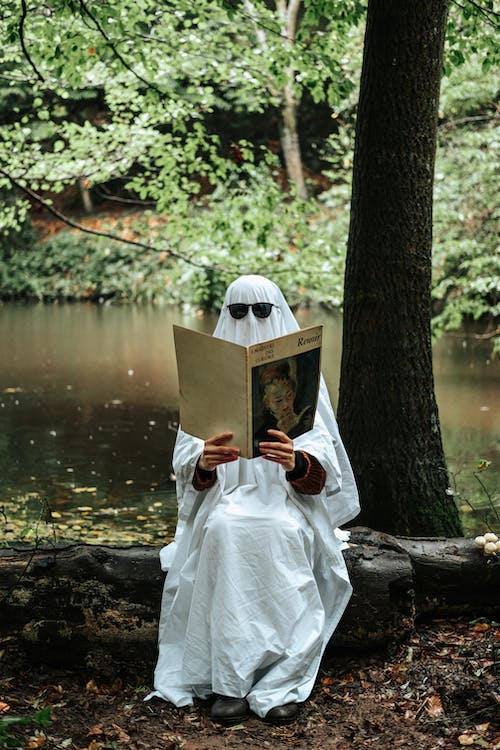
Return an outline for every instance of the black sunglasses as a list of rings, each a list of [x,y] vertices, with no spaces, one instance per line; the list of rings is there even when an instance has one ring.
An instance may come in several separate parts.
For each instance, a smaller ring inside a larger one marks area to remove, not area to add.
[[[252,303],[254,304],[239,303],[231,304],[227,306],[232,317],[236,319],[241,319],[246,316],[250,307],[255,317],[260,318],[266,318],[270,316],[272,309],[275,305],[265,302]]]

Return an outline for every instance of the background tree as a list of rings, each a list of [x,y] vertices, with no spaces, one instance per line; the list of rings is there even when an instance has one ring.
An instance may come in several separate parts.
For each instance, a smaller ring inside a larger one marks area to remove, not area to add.
[[[432,195],[439,95],[448,5],[447,0],[423,0],[419,4],[398,0],[369,0],[355,144],[351,213],[345,281],[343,350],[338,414],[343,436],[359,486],[362,510],[357,522],[392,533],[453,536],[461,533],[457,510],[447,491],[448,481],[433,382],[430,324],[431,306]]]

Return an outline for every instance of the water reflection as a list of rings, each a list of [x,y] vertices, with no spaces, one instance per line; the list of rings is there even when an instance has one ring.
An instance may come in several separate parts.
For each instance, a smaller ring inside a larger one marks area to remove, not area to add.
[[[0,504],[34,491],[48,500],[52,509],[59,513],[70,507],[114,508],[119,519],[124,512],[134,517],[156,502],[162,513],[172,519],[175,513],[174,483],[169,478],[177,415],[177,381],[172,330],[173,322],[210,333],[215,325],[215,316],[200,317],[177,309],[80,305],[52,306],[7,304],[0,309]],[[479,458],[491,459],[497,466],[500,453],[500,394],[498,388],[500,361],[488,361],[488,347],[482,342],[463,343],[462,339],[451,335],[435,347],[436,386],[446,450],[453,473],[468,471]],[[337,402],[341,339],[341,320],[316,308],[296,313],[301,326],[325,322],[323,368],[333,401]],[[490,471],[488,483],[499,477]]]

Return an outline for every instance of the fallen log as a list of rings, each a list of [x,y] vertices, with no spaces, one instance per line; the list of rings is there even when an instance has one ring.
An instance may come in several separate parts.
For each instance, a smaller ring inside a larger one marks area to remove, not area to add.
[[[158,549],[151,547],[116,548],[81,544],[31,550],[7,548],[0,550],[0,634],[5,635],[17,631],[34,659],[61,664],[82,664],[103,671],[116,660],[129,662],[155,660],[158,616],[164,575],[159,568]],[[359,527],[352,529],[351,544],[344,554],[354,589],[353,596],[332,641],[332,645],[362,649],[379,646],[403,637],[413,629],[419,615],[439,616],[457,614],[493,616],[499,613],[500,561],[497,557],[487,558],[467,539],[425,539],[399,538]]]

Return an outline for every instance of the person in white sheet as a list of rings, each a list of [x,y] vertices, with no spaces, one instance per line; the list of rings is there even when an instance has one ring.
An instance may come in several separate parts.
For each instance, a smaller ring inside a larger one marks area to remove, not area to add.
[[[163,594],[159,630],[159,655],[154,677],[154,691],[148,697],[158,696],[180,707],[192,704],[194,698],[217,696],[210,709],[211,719],[224,724],[240,723],[251,711],[266,721],[279,724],[295,720],[299,705],[310,696],[325,648],[349,600],[352,590],[341,550],[348,535],[337,528],[359,514],[359,501],[353,474],[341,440],[323,377],[313,429],[292,440],[280,429],[269,430],[269,441],[260,442],[261,458],[241,459],[238,447],[231,445],[231,427],[205,442],[179,429],[173,456],[179,507],[178,522],[174,541],[160,552],[162,568],[168,571]],[[262,276],[242,276],[228,287],[214,336],[247,346],[296,331],[299,327],[277,285]]]

